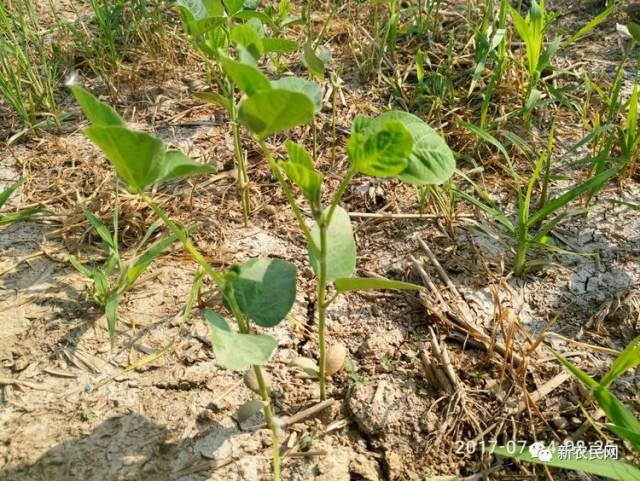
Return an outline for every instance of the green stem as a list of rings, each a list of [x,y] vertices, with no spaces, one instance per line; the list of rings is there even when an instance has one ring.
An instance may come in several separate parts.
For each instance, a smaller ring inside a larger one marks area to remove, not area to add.
[[[330,225],[331,220],[336,207],[340,202],[349,184],[353,177],[356,173],[356,171],[352,166],[350,168],[338,187],[334,196],[332,200],[326,220],[326,226]]]
[[[229,292],[223,275],[212,268],[203,256],[188,238],[184,231],[175,223],[168,216],[148,195],[141,193],[141,197],[147,204],[181,242],[190,254],[202,268],[223,290],[225,300],[235,318],[241,333],[248,335],[251,331],[249,324],[243,316],[238,305],[233,292]],[[264,409],[265,419],[272,432],[273,444],[273,469],[275,481],[280,481],[280,469],[279,446],[277,427],[273,420],[273,414],[271,408],[269,395],[260,366],[253,366],[260,389],[261,397],[265,404]]]
[[[268,388],[265,382],[261,366],[255,364],[253,368],[259,388],[261,398],[264,404],[263,410],[267,426],[270,428],[272,435],[272,452],[274,481],[280,481],[281,476],[278,428],[274,420]],[[248,322],[243,315],[238,305],[233,292],[225,292],[225,299],[237,322],[240,332],[244,334],[252,333]]]
[[[327,245],[327,231],[328,221],[325,219],[319,222],[320,234],[320,244],[319,271],[317,287],[318,320],[319,326],[319,374],[320,396],[321,401],[326,399],[326,309],[329,304],[325,301],[326,295],[327,269],[327,261],[326,257]]]
[[[526,260],[526,256],[528,248],[528,241],[527,239],[528,233],[527,229],[521,226],[519,230],[516,249],[516,254],[514,262],[514,273],[517,277],[521,277],[524,273],[525,266]]]
[[[238,123],[238,112],[234,96],[234,86],[228,80],[229,99],[231,106],[232,131],[234,144],[234,150],[237,168],[237,179],[238,191],[242,207],[244,225],[247,226],[249,222],[250,209],[251,209],[249,193],[249,181],[240,134],[240,127]]]
[[[259,144],[270,166],[272,172],[278,181],[292,210],[310,248],[317,254],[319,254],[319,248],[312,238],[311,233],[304,221],[304,217],[295,200],[293,193],[283,176],[281,171],[263,140],[259,140]]]
[[[225,280],[223,275],[219,272],[213,269],[203,256],[190,240],[183,229],[170,219],[168,215],[155,203],[151,197],[144,193],[139,193],[142,199],[164,223],[178,239],[193,258],[211,279],[222,288],[225,284]]]

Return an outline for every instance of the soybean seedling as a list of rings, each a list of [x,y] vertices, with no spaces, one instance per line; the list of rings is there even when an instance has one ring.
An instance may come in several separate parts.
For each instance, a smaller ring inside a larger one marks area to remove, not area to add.
[[[249,79],[243,76],[242,68],[230,61],[231,47],[236,46],[238,53],[245,63],[255,67],[257,61],[267,54],[281,54],[295,51],[300,47],[296,42],[283,38],[266,36],[264,32],[265,24],[277,32],[287,23],[288,7],[282,4],[282,15],[287,15],[283,20],[277,22],[270,16],[253,8],[245,6],[252,2],[241,0],[229,0],[214,2],[207,2],[203,0],[179,0],[175,3],[180,11],[185,29],[195,47],[212,66],[217,66],[220,71],[213,74],[219,81],[220,93],[213,91],[197,93],[197,97],[224,108],[229,113],[234,145],[234,153],[237,170],[237,184],[242,207],[244,223],[248,223],[251,208],[249,186],[245,152],[242,145],[236,96],[236,89],[244,90],[250,88]]]
[[[583,194],[598,188],[617,173],[617,169],[608,169],[586,181],[575,186],[559,196],[548,198],[547,190],[550,168],[553,131],[547,150],[541,153],[535,164],[534,170],[527,184],[527,188],[524,192],[520,186],[522,180],[513,167],[510,156],[503,144],[492,135],[474,125],[461,121],[460,125],[466,128],[483,140],[495,146],[506,159],[508,166],[508,170],[513,177],[517,195],[517,212],[515,224],[510,218],[508,214],[474,183],[475,189],[483,200],[480,200],[471,194],[460,190],[456,192],[471,204],[482,211],[503,227],[515,245],[514,250],[513,272],[517,276],[522,276],[541,262],[526,260],[531,247],[551,249],[549,234],[559,224],[577,211],[571,210],[557,214],[558,211]],[[532,212],[532,201],[536,186],[542,187],[540,197],[544,201],[537,204],[537,210]],[[499,234],[488,233],[494,237],[503,237]],[[544,169],[543,179],[539,178]],[[476,228],[483,229],[477,223]],[[548,220],[555,213],[554,217]]]
[[[618,399],[609,389],[611,384],[629,370],[636,368],[640,363],[640,337],[636,337],[615,360],[610,369],[599,382],[580,369],[558,353],[553,352],[563,365],[581,382],[585,385],[598,405],[607,415],[609,422],[604,425],[612,432],[629,443],[636,452],[640,453],[640,421],[633,412]],[[619,481],[632,481],[640,479],[640,467],[614,458],[599,458],[581,459],[576,456],[559,456],[559,448],[551,448],[551,459],[543,461],[545,465],[577,471],[589,473]],[[538,457],[532,455],[527,447],[515,451],[502,447],[495,449],[495,453],[502,456],[511,457],[524,461],[536,463],[542,463]]]
[[[216,285],[224,300],[223,305],[236,322],[238,331],[232,329],[223,314],[209,309],[205,314],[211,331],[213,351],[220,365],[231,370],[243,370],[252,366],[266,421],[272,433],[274,479],[280,480],[280,468],[278,438],[278,426],[274,423],[268,388],[260,366],[268,361],[277,346],[277,341],[270,336],[253,333],[251,322],[266,328],[277,325],[288,313],[295,298],[296,268],[283,260],[264,258],[254,259],[232,267],[226,273],[215,270],[189,239],[189,233],[169,216],[145,191],[151,185],[181,177],[209,173],[213,171],[211,167],[192,160],[180,151],[168,149],[161,140],[147,133],[129,129],[119,115],[109,106],[101,102],[80,86],[70,86],[91,124],[84,132],[104,153],[129,191],[139,196],[157,215]]]
[[[326,311],[339,293],[369,289],[415,289],[416,285],[385,279],[351,277],[356,265],[356,246],[349,214],[339,204],[353,177],[359,173],[380,177],[396,177],[409,184],[437,184],[449,179],[455,169],[455,161],[451,151],[443,139],[420,119],[408,113],[395,111],[387,112],[374,119],[360,116],[354,120],[348,150],[351,164],[328,205],[322,204],[323,175],[315,168],[312,156],[299,144],[287,142],[288,161],[276,161],[265,141],[268,136],[311,120],[320,108],[321,93],[316,83],[296,78],[287,78],[274,82],[252,82],[239,106],[239,120],[252,132],[282,189],[307,242],[310,263],[317,276],[317,304],[319,335],[319,364],[318,374],[321,398],[326,399],[327,352],[326,341]],[[308,227],[288,180],[299,188],[309,205],[314,222],[312,228]],[[262,75],[257,69],[245,65],[243,69],[257,79]],[[333,283],[336,291],[335,295],[327,297],[328,283]]]

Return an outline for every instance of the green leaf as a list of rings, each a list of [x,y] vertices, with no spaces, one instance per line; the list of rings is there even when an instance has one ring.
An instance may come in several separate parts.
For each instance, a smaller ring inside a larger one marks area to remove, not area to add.
[[[616,359],[613,363],[608,373],[600,380],[600,388],[606,388],[616,379],[623,375],[627,370],[632,369],[640,365],[640,335],[632,341]]]
[[[163,161],[165,157],[165,148],[162,141],[146,133],[133,131],[123,127],[105,127],[93,126],[85,130],[86,135],[100,148],[111,162],[118,174],[129,186],[134,192],[142,192],[145,188],[158,180],[161,176]]]
[[[226,8],[229,15],[232,16],[238,12],[243,8],[244,4],[244,0],[223,0]]]
[[[595,380],[561,355],[553,350],[551,351],[571,373],[590,389],[594,389],[599,385]]]
[[[640,431],[634,431],[609,423],[605,426],[611,431],[622,438],[627,440],[637,451],[640,451]]]
[[[405,170],[408,164],[408,157],[412,153],[413,141],[412,135],[402,123],[397,121],[387,121],[375,131],[368,134],[356,133],[349,138],[347,150],[354,168],[360,172],[369,175],[379,177],[385,177],[399,174]]]
[[[578,460],[573,456],[569,456],[568,459],[561,459],[558,453],[558,448],[551,449],[551,459],[546,462],[541,461],[538,457],[534,457],[527,448],[508,449],[504,447],[496,447],[492,452],[505,457],[511,457],[523,461],[576,471],[580,471],[589,473],[619,481],[637,481],[640,477],[640,470],[628,463],[611,458],[605,459],[589,459],[587,458]]]
[[[313,170],[314,168],[313,160],[311,156],[302,145],[295,143],[291,141],[287,141],[286,146],[289,158],[289,161],[295,164],[298,164]]]
[[[134,284],[137,279],[159,255],[167,249],[177,239],[176,235],[172,235],[164,239],[160,240],[152,245],[129,266],[127,267],[119,287],[121,290]]]
[[[268,78],[256,67],[230,58],[221,54],[220,62],[225,73],[235,84],[240,90],[250,96],[262,91],[271,90],[271,84]]]
[[[119,294],[116,292],[114,292],[109,295],[105,307],[105,314],[107,322],[109,338],[111,347],[115,346],[114,345],[116,331],[115,329],[117,318],[117,311],[119,303]]]
[[[90,270],[80,263],[80,262],[76,257],[72,255],[68,255],[68,259],[72,266],[79,272],[84,276],[90,279],[94,278],[93,277],[93,271]]]
[[[634,415],[625,405],[606,389],[596,388],[593,392],[594,397],[603,411],[604,411],[609,419],[618,427],[640,434],[640,422]]]
[[[319,79],[323,79],[324,75],[325,65],[321,58],[317,56],[312,46],[311,42],[307,42],[304,47],[303,56],[303,60],[309,71],[313,76]]]
[[[640,43],[640,24],[634,22],[630,22],[627,26],[628,30],[632,37],[634,42]]]
[[[330,223],[327,229],[326,262],[327,270],[327,281],[333,281],[337,279],[350,277],[355,269],[356,261],[356,246],[349,215],[347,211],[340,206],[336,206]],[[313,240],[317,246],[321,246],[320,231],[319,227],[316,222],[312,228],[311,235]],[[310,261],[315,273],[319,274],[320,261],[310,249],[309,251]]]
[[[188,22],[188,33],[191,37],[195,38],[200,36],[211,31],[216,30],[226,24],[226,17],[208,17],[202,19],[191,21],[193,22]]]
[[[548,202],[539,210],[529,217],[527,225],[532,226],[544,220],[550,215],[576,198],[583,193],[596,189],[618,172],[618,169],[614,168],[602,172],[589,180],[573,188],[567,192],[559,196],[552,199]]]
[[[230,113],[232,110],[232,106],[231,101],[227,98],[215,92],[198,92],[194,94],[198,98],[205,101],[219,106],[223,108]]]
[[[239,24],[234,26],[231,32],[231,40],[235,43],[243,46],[257,59],[261,58],[264,54],[265,50],[261,39],[257,32],[247,24]]]
[[[435,131],[419,118],[409,113],[397,111],[389,111],[375,118],[372,123],[372,129],[389,121],[400,121],[410,133],[413,139],[413,147],[409,157],[407,167],[397,176],[404,182],[411,184],[439,184],[449,179],[455,171],[455,160],[452,152],[442,137],[438,135]]]
[[[271,81],[272,88],[301,93],[305,95],[313,102],[314,108],[314,113],[320,112],[322,105],[322,94],[318,85],[314,82],[297,77],[285,77]]]
[[[177,0],[176,5],[182,12],[187,13],[195,20],[202,19],[208,17],[210,13],[204,0]],[[224,12],[218,11],[217,14],[220,15]]]
[[[207,309],[205,314],[212,336],[212,345],[215,356],[220,365],[229,370],[243,370],[253,365],[261,365],[267,362],[272,355],[277,346],[277,341],[272,336],[252,334],[242,334],[234,332],[224,318],[214,311]]]
[[[271,38],[267,37],[262,39],[262,41],[265,53],[274,53],[281,54],[294,52],[298,50],[300,46],[297,42],[290,40],[282,38]]]
[[[115,243],[110,231],[95,215],[84,207],[85,206],[80,205],[80,207],[88,221],[98,234],[105,243],[111,248],[115,250]]]
[[[5,204],[11,195],[26,181],[23,177],[12,184],[6,189],[0,193],[0,209]]]
[[[279,165],[285,172],[291,181],[299,187],[307,200],[312,204],[317,204],[320,200],[320,196],[323,180],[323,175],[315,170],[309,168],[302,164],[290,162],[280,162]]]
[[[296,269],[294,265],[280,259],[256,258],[231,268],[236,274],[233,281],[233,287],[236,300],[241,310],[245,314],[260,326],[265,327],[273,327],[283,320],[289,312],[295,300],[296,290]]]
[[[80,105],[85,115],[93,126],[112,127],[125,127],[126,125],[124,121],[114,109],[106,103],[102,102],[82,87],[73,85],[69,87],[77,101]]]
[[[422,288],[420,285],[393,280],[378,278],[365,278],[351,277],[349,278],[340,278],[335,280],[335,289],[339,292],[387,289],[395,289],[418,290]]]
[[[243,100],[239,110],[239,120],[261,139],[273,134],[305,123],[313,119],[315,108],[311,99],[305,94],[278,89],[259,92],[252,96]]]
[[[192,159],[179,150],[167,150],[164,159],[162,173],[158,181],[160,180],[164,181],[177,178],[204,174],[213,173],[217,170],[213,166],[200,163]]]

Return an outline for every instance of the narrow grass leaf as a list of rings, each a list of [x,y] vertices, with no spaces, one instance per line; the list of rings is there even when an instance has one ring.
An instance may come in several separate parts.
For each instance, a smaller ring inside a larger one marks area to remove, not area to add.
[[[623,375],[627,370],[632,369],[640,365],[640,335],[632,341],[616,359],[613,363],[608,373],[600,380],[600,388],[606,388],[616,379]]]
[[[523,461],[550,466],[563,469],[585,472],[619,481],[637,481],[640,477],[640,470],[632,465],[622,461],[610,458],[608,459],[576,459],[571,456],[567,459],[561,458],[558,454],[558,448],[551,449],[551,459],[548,461],[541,461],[538,457],[531,454],[528,448],[518,448],[514,450],[503,447],[496,447],[492,452],[501,456],[514,458]]]
[[[337,291],[340,292],[368,290],[394,289],[407,290],[420,290],[422,287],[418,285],[394,280],[377,278],[367,278],[351,277],[349,278],[342,278],[336,279],[334,283]]]
[[[528,226],[533,226],[547,218],[547,217],[579,196],[584,192],[591,191],[598,188],[618,172],[618,169],[614,168],[602,172],[589,180],[575,187],[563,194],[550,200],[546,205],[532,215],[528,221]]]

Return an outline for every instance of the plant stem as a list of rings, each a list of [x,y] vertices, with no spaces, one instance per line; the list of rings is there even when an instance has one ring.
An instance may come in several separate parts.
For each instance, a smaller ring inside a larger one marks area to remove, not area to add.
[[[188,238],[183,229],[170,219],[168,215],[155,203],[151,197],[144,193],[140,193],[140,195],[143,200],[154,212],[180,241],[189,253],[205,272],[210,277],[220,286],[223,287],[225,283],[224,277],[221,273],[214,270],[199,251]]]
[[[303,233],[310,248],[319,256],[319,248],[311,236],[311,232],[306,225],[304,218],[296,202],[292,191],[284,178],[280,169],[276,163],[264,141],[260,140],[259,144],[270,166],[272,172],[278,181],[285,194],[287,200],[293,211],[297,221]]]
[[[513,267],[514,273],[517,277],[521,277],[524,273],[524,271],[526,260],[526,256],[529,244],[527,239],[528,233],[527,229],[521,225],[519,229],[516,250],[516,254]]]
[[[185,248],[202,268],[223,290],[225,299],[236,320],[240,332],[248,335],[251,331],[249,324],[243,316],[238,306],[233,292],[229,292],[223,275],[212,268],[204,257],[190,241],[182,228],[172,221],[169,217],[148,195],[141,193],[141,197],[144,201],[165,224],[182,243]],[[253,366],[260,389],[261,398],[265,404],[264,408],[265,420],[272,432],[273,444],[273,469],[275,481],[280,481],[280,470],[279,445],[277,427],[274,422],[270,402],[269,393],[260,366]]]
[[[238,111],[234,96],[235,88],[229,79],[227,85],[229,93],[229,99],[231,106],[231,116],[232,130],[234,145],[234,152],[236,160],[237,171],[237,179],[238,191],[242,207],[243,219],[244,225],[248,227],[250,211],[249,182],[241,139],[240,132],[240,127],[238,123]]]
[[[328,219],[321,219],[318,223],[320,231],[320,242],[319,271],[317,289],[318,320],[319,326],[319,374],[320,396],[321,401],[326,399],[326,309],[328,305],[325,301],[326,293],[327,262],[326,261]]]
[[[269,391],[265,382],[261,366],[255,364],[253,368],[259,388],[261,398],[264,404],[263,410],[267,426],[270,428],[272,435],[272,452],[274,481],[280,481],[280,461],[278,427],[274,421],[273,412],[271,406]],[[225,298],[229,307],[233,314],[239,327],[240,332],[244,334],[252,333],[249,324],[243,315],[238,305],[234,293],[226,291]]]

